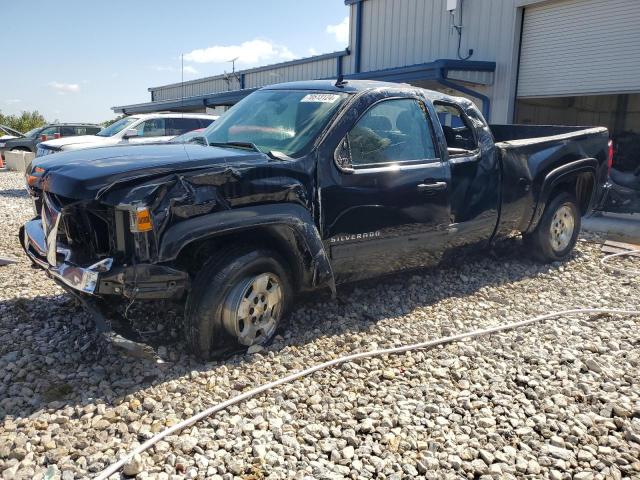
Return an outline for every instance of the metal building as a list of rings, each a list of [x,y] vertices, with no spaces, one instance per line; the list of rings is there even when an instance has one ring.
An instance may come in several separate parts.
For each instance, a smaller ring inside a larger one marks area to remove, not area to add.
[[[350,8],[350,42],[346,50],[288,62],[174,84],[150,88],[151,103],[114,107],[115,112],[133,113],[163,110],[196,111],[233,104],[255,89],[268,84],[294,80],[336,77],[341,74],[348,78],[366,78],[403,82],[465,96],[477,102],[492,123],[530,123],[595,124],[608,126],[614,134],[630,145],[629,137],[640,133],[640,0],[344,0]]]

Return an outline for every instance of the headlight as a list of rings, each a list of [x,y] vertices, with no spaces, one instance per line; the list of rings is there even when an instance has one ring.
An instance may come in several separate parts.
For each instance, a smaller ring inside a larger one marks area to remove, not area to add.
[[[35,186],[36,184],[42,176],[45,170],[43,168],[39,167],[35,167],[31,172],[26,174],[26,181],[29,186]]]
[[[6,143],[4,142],[0,142],[0,148],[2,148],[6,146]]]

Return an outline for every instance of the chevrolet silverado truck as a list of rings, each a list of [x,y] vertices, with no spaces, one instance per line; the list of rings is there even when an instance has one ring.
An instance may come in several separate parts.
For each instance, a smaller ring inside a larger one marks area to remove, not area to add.
[[[188,144],[121,146],[65,152],[36,160],[27,181],[35,208],[35,218],[24,225],[19,236],[30,260],[98,313],[124,303],[172,299],[184,304],[184,329],[187,345],[203,360],[226,350],[268,343],[298,293],[325,288],[335,291],[338,284],[406,269],[433,265],[462,248],[477,248],[513,234],[522,234],[529,251],[542,261],[562,261],[570,255],[579,233],[582,216],[589,213],[608,175],[609,137],[606,128],[527,126],[489,126],[472,101],[402,84],[342,80],[298,82],[269,86],[250,94]]]

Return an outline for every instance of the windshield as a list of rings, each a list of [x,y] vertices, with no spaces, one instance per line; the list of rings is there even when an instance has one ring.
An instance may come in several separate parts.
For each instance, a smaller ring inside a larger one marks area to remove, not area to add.
[[[5,134],[13,136],[23,136],[23,134],[22,133],[3,125],[0,125],[0,134]]]
[[[30,130],[24,134],[26,138],[27,137],[32,137],[36,136],[38,132],[42,129],[42,127],[38,127],[31,130]]]
[[[96,135],[103,137],[110,137],[118,133],[139,119],[135,117],[127,117],[117,121],[109,126],[99,131]]]
[[[245,142],[254,144],[264,153],[275,151],[294,157],[302,155],[347,97],[346,93],[273,90],[261,90],[251,94],[233,107],[202,133],[209,143]]]

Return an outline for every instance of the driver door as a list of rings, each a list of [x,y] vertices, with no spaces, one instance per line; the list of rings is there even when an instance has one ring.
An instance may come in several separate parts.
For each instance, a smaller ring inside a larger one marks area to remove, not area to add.
[[[351,127],[339,145],[331,181],[322,181],[326,184],[321,190],[323,237],[330,254],[337,282],[346,281],[432,264],[440,260],[445,247],[450,220],[448,199],[449,179],[447,164],[442,160],[427,107],[421,98],[408,96],[405,92],[404,98],[384,98],[370,105]]]

